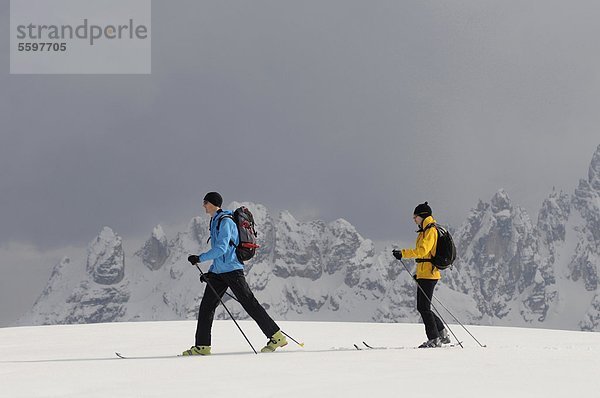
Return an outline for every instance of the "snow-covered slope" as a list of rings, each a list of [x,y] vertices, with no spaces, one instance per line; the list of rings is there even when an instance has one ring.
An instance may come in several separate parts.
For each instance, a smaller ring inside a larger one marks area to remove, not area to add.
[[[458,251],[458,260],[454,270],[446,271],[436,293],[461,321],[470,323],[594,330],[600,330],[600,145],[592,158],[587,176],[572,195],[554,191],[544,201],[535,224],[524,209],[513,203],[506,191],[501,189],[488,202],[480,201],[463,224],[453,231]],[[351,224],[341,218],[328,224],[322,221],[301,222],[285,211],[274,216],[261,204],[244,203],[255,214],[261,248],[246,269],[247,278],[258,298],[273,316],[289,320],[342,320],[347,321],[414,322],[419,319],[414,302],[414,283],[398,261],[391,256],[392,246],[377,252],[372,241],[361,236]],[[21,319],[20,324],[82,323],[116,321],[194,319],[204,286],[199,283],[197,270],[186,262],[187,255],[207,249],[208,217],[193,217],[185,231],[170,237],[157,225],[140,249],[130,253],[124,251],[121,237],[107,227],[90,243],[86,259],[64,259],[56,266],[49,282],[30,312]],[[247,316],[235,302],[226,300],[240,319]],[[225,312],[220,308],[217,317],[225,318]],[[227,207],[234,208],[242,203],[232,203]]]
[[[593,397],[600,391],[600,379],[596,376],[600,365],[600,337],[598,333],[476,326],[468,328],[488,348],[481,348],[458,327],[453,327],[466,348],[334,351],[364,341],[376,346],[411,347],[423,340],[423,325],[410,324],[299,322],[281,322],[283,329],[306,344],[303,349],[291,343],[276,353],[254,355],[231,321],[217,321],[214,326],[213,351],[217,354],[210,357],[139,359],[127,360],[115,358],[115,350],[131,355],[156,356],[177,354],[192,344],[195,321],[172,322],[145,322],[10,328],[0,329],[0,397],[20,398],[51,397],[178,397],[199,396],[222,397],[340,397],[391,396],[464,398],[473,397],[566,397],[574,394]],[[266,341],[253,321],[242,321],[241,325],[254,345],[259,347]]]

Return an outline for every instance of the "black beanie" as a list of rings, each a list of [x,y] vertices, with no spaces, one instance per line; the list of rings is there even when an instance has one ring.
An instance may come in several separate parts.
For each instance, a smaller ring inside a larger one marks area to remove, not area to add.
[[[413,214],[419,216],[423,218],[427,218],[427,217],[432,215],[432,210],[431,208],[428,204],[428,202],[424,202],[426,203],[419,204],[415,209]]]
[[[217,192],[210,192],[205,195],[204,200],[212,204],[217,207],[221,207],[223,202],[223,199],[221,195]]]

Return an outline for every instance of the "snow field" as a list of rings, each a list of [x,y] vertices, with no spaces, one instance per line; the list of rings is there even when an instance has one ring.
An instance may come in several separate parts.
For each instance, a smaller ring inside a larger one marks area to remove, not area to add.
[[[216,321],[213,330],[213,354],[224,354],[208,357],[136,359],[126,360],[116,358],[114,351],[133,356],[156,356],[177,354],[193,345],[195,321],[173,321],[8,328],[0,329],[0,397],[179,397],[183,396],[304,397],[362,397],[373,395],[421,397],[564,397],[572,394],[596,396],[600,390],[600,333],[476,326],[467,327],[488,348],[481,348],[458,326],[451,326],[466,348],[411,349],[425,339],[422,324],[335,323],[329,322],[279,322],[282,329],[306,345],[303,349],[290,341],[289,345],[276,353],[254,355],[232,321]],[[253,321],[241,321],[240,324],[257,350],[267,341]],[[404,349],[349,351],[329,350],[359,344],[364,340],[372,346],[409,347]]]

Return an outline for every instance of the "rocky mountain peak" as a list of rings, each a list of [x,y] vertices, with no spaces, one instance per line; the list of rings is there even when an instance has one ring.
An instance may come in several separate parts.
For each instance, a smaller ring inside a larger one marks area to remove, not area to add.
[[[135,254],[141,257],[142,261],[149,269],[154,271],[159,269],[165,262],[168,257],[170,252],[166,235],[160,225],[157,225],[153,230],[152,234],[141,249]]]
[[[479,312],[501,319],[509,316],[512,307],[507,304],[516,300],[528,289],[535,285],[535,277],[539,270],[540,279],[547,276],[547,284],[551,284],[553,280],[544,266],[534,256],[538,249],[538,245],[530,219],[525,211],[518,206],[514,206],[506,191],[501,189],[491,199],[489,204],[480,202],[457,233],[457,246],[459,253],[457,264],[458,274],[449,274],[449,284],[468,293],[472,297],[476,297]],[[522,317],[543,319],[549,306],[549,298],[530,303],[525,301],[520,304],[524,307]],[[538,286],[537,294],[545,298],[546,282]]]
[[[511,200],[508,194],[504,189],[500,189],[491,199],[491,208],[494,213],[502,213],[502,212],[510,214],[510,212],[512,209],[512,205]]]
[[[89,244],[87,252],[87,261],[86,270],[96,283],[104,285],[110,285],[118,283],[123,279],[125,266],[124,261],[124,254],[122,246],[122,240],[120,236],[116,235],[112,229],[108,227],[104,227],[96,238]]]
[[[436,292],[465,322],[520,326],[575,328],[600,331],[600,248],[600,191],[598,187],[600,160],[600,147],[591,161],[588,178],[583,179],[573,196],[554,190],[543,202],[535,228],[526,212],[502,188],[486,201],[479,201],[460,228],[452,231],[459,255],[454,270],[445,270]],[[242,205],[248,207],[255,217],[260,247],[255,257],[245,265],[245,274],[257,298],[274,317],[292,320],[401,321],[416,322],[420,319],[414,304],[415,285],[411,276],[415,264],[408,260],[409,273],[391,254],[391,247],[376,251],[373,242],[362,237],[352,225],[343,219],[327,222],[321,220],[303,221],[284,211],[273,217],[263,205],[246,202],[234,203],[227,207],[232,210]],[[187,255],[208,250],[208,217],[203,214],[193,218],[185,229],[169,240],[160,226],[155,227],[140,251],[126,258],[128,268],[125,274],[121,238],[107,227],[89,244],[87,258],[63,261],[56,266],[48,285],[32,310],[29,323],[65,323],[173,319],[194,319],[204,287],[198,280],[197,270],[186,262]],[[237,303],[225,298],[232,312],[241,319],[248,316]],[[565,308],[575,308],[584,315],[584,306],[589,306],[584,317],[564,316]],[[229,316],[219,307],[216,314],[218,320]],[[200,265],[206,271],[208,262]]]
[[[566,236],[565,225],[570,214],[571,209],[570,196],[560,191],[558,193],[554,188],[552,192],[543,202],[538,215],[537,229],[539,234],[546,243],[550,244],[557,241],[564,241]]]
[[[588,174],[588,181],[591,187],[600,193],[600,144],[596,150],[593,156],[589,167]]]

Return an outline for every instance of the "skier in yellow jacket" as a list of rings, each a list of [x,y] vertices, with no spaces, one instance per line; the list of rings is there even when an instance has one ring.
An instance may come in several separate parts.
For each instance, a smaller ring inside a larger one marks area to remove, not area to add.
[[[432,215],[431,207],[426,202],[417,206],[414,211],[413,218],[414,222],[419,226],[415,249],[411,249],[393,250],[393,256],[400,260],[403,258],[413,258],[417,259],[417,269],[414,277],[420,288],[417,289],[417,309],[421,315],[428,340],[419,346],[419,348],[440,347],[441,345],[450,343],[450,339],[442,321],[431,309],[431,301],[433,297],[433,292],[437,282],[441,277],[440,271],[430,262],[425,261],[435,256],[438,236],[437,229],[433,227],[436,222]]]

